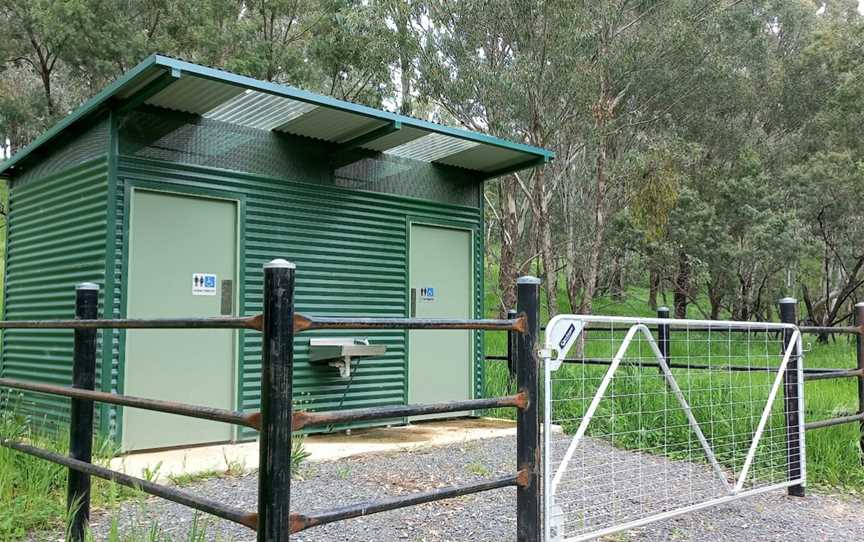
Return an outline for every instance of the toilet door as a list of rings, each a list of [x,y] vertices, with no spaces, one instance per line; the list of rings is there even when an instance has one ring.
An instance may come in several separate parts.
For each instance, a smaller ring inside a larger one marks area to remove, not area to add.
[[[237,231],[237,201],[188,196],[136,188],[132,193],[130,221],[127,313],[130,318],[205,317],[235,314],[236,309]],[[182,402],[187,404],[233,409],[235,393],[236,330],[204,330],[128,330],[126,337],[124,391],[128,395]],[[160,448],[230,441],[233,427],[227,424],[125,407],[123,421],[123,449],[130,450]]]
[[[470,230],[417,224],[413,224],[410,229],[409,281],[411,313],[418,318],[454,318],[467,319],[472,317],[472,234]],[[411,330],[409,334],[409,402],[415,404],[468,399],[472,397],[472,332],[468,330]]]

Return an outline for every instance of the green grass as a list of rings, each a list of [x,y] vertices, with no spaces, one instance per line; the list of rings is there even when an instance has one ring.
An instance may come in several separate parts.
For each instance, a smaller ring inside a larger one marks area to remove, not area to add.
[[[4,447],[0,447],[0,542],[23,539],[28,533],[55,532],[63,526],[66,515],[66,491],[67,469],[44,460]],[[23,441],[37,447],[63,454],[68,454],[68,437],[64,435],[50,435],[33,429],[35,424],[20,414],[16,402],[21,396],[0,391],[0,437]],[[122,502],[132,499],[143,499],[147,497],[144,493],[98,478],[92,477],[91,509],[95,513],[110,511]],[[133,524],[120,530],[118,523],[114,520],[107,540],[118,542],[167,542],[173,540],[154,524]],[[188,485],[208,478],[226,476],[238,476],[246,473],[244,465],[226,459],[226,470],[170,477],[170,481],[177,486]],[[292,476],[296,475],[308,456],[302,436],[295,436],[292,442],[291,467]],[[192,542],[208,539],[205,535],[210,519],[200,521],[197,517],[184,541]],[[118,451],[109,443],[103,443],[94,449],[94,463],[105,465]],[[56,540],[56,534],[52,534],[45,540]],[[151,474],[155,477],[158,467]]]
[[[0,446],[0,506],[3,512],[0,516],[0,541],[23,539],[27,532],[58,528],[65,516],[66,469],[43,460]],[[18,399],[15,394],[0,394],[0,433],[3,437],[26,442],[38,447],[65,454],[68,450],[65,443],[68,439],[63,436],[54,436],[34,431],[27,419],[18,415],[14,402]],[[94,477],[92,492],[92,509],[112,508],[122,501],[143,496],[138,492]],[[95,449],[95,462],[103,463],[114,454],[109,445],[102,444]]]
[[[589,434],[623,448],[663,449],[672,457],[686,454],[693,437],[684,416],[656,370],[643,370],[622,366],[614,381],[615,400],[605,399],[590,426]],[[737,453],[724,456],[724,463],[740,465],[746,446],[741,446],[741,435],[751,435],[755,427],[752,411],[752,390],[758,388],[764,401],[772,376],[764,373],[726,373],[676,370],[676,377],[683,390],[700,390],[687,397],[697,419],[714,420],[703,429],[715,447],[731,449],[732,439],[738,439]],[[810,431],[806,434],[808,481],[811,485],[837,487],[852,491],[864,491],[864,469],[858,444],[860,436],[857,423]],[[857,405],[856,379],[809,381],[805,385],[806,420],[811,421],[855,413]],[[556,417],[580,419],[606,368],[601,366],[566,366],[558,377],[566,376],[574,380],[556,383],[555,397],[571,397],[566,411],[556,410]],[[814,337],[805,336],[805,367],[855,367],[854,343],[844,336],[829,344],[818,344]],[[595,302],[595,314],[626,316],[652,316],[638,291],[621,302],[602,298]],[[486,363],[486,396],[501,395],[509,393],[506,363],[491,361]],[[782,403],[775,404],[766,435],[760,445],[760,453],[766,454],[771,446],[782,448]],[[731,347],[721,341],[712,341],[710,352],[706,344],[690,340],[689,355],[693,357],[744,355],[742,347]],[[612,341],[589,341],[585,355],[609,357],[620,342],[623,331]],[[487,355],[503,355],[506,351],[505,334],[488,332],[485,337]],[[779,356],[767,354],[761,357],[751,352],[751,364],[779,365]],[[676,343],[673,334],[672,357],[682,359],[688,346],[680,341]],[[513,411],[506,409],[495,409],[489,415],[500,417],[513,417]],[[577,388],[583,381],[592,393]],[[564,430],[573,432],[575,426],[564,423]],[[598,338],[598,331],[589,337]]]
[[[100,540],[107,542],[204,542],[210,538],[210,519],[202,519],[202,515],[196,514],[187,532],[183,537],[178,539],[175,535],[165,533],[156,523],[134,522],[121,529],[119,522],[116,517],[112,519],[110,527],[105,536],[98,538],[91,532],[86,533],[85,538],[86,542],[93,542]],[[223,538],[217,534],[215,538],[216,542],[232,542],[234,538]],[[54,539],[48,538],[46,542]]]

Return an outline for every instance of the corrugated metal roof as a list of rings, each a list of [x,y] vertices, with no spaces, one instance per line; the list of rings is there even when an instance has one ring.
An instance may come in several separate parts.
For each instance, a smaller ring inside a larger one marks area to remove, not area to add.
[[[537,147],[511,142],[480,133],[451,127],[314,94],[285,85],[262,81],[160,55],[153,55],[122,77],[0,166],[0,174],[6,174],[33,151],[53,139],[72,125],[109,109],[143,103],[263,130],[272,130],[334,143],[363,148],[405,158],[454,166],[479,172],[490,177],[543,163],[554,158],[553,152]]]

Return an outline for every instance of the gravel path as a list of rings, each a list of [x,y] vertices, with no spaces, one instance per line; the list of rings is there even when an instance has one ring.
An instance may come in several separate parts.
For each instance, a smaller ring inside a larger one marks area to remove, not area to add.
[[[339,505],[473,481],[514,472],[514,438],[497,438],[396,454],[370,455],[305,466],[301,479],[292,483],[292,501],[297,510],[316,511]],[[864,540],[864,501],[842,496],[811,493],[806,499],[789,499],[780,491],[756,496],[606,538],[610,541],[698,540],[705,541],[773,540],[780,541],[843,541]],[[311,529],[293,536],[296,541],[414,541],[421,542],[446,541],[501,542],[515,539],[515,488],[506,489],[345,521]],[[175,504],[153,499],[129,502],[112,515],[123,525],[148,525],[156,521],[172,539],[183,540],[193,517],[192,512]],[[190,485],[187,490],[249,510],[255,509],[256,476],[251,475],[208,480]],[[223,521],[207,519],[208,530],[213,540],[253,541],[255,535],[245,528]],[[612,449],[602,443],[586,441],[586,445],[595,447],[598,455],[618,454],[614,459],[634,458],[637,454]],[[99,540],[107,530],[112,516],[95,514],[93,524]],[[653,465],[665,463],[664,468],[693,469],[691,464],[652,458]]]

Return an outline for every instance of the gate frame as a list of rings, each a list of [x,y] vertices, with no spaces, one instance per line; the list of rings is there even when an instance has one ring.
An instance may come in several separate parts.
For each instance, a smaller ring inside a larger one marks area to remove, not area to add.
[[[539,352],[544,372],[543,469],[543,520],[544,541],[562,540],[569,542],[588,540],[638,527],[769,491],[786,488],[801,488],[801,493],[806,485],[806,456],[803,387],[803,354],[801,332],[794,323],[768,323],[735,321],[621,317],[564,314],[553,317],[546,326],[544,348]],[[557,485],[551,474],[552,391],[551,377],[562,365],[568,352],[589,325],[599,323],[630,325],[586,412],[562,462],[574,451],[585,432],[597,407],[637,332],[642,332],[649,344],[667,384],[678,400],[714,469],[729,490],[729,495],[686,506],[569,538],[552,537],[553,486]],[[767,400],[736,484],[733,488],[719,470],[714,455],[678,386],[667,361],[668,351],[662,351],[647,325],[656,325],[659,331],[665,329],[667,341],[672,327],[677,324],[729,331],[776,331],[784,334],[782,361],[776,371]],[[787,440],[796,435],[799,448],[794,451],[787,445],[787,461],[800,462],[800,477],[793,477],[790,469],[789,479],[782,483],[741,491],[780,387],[787,388],[790,368],[795,374],[795,386],[797,411],[789,411],[789,401],[784,401],[784,410],[788,420],[790,416],[797,416],[797,432],[791,433],[786,425]]]

